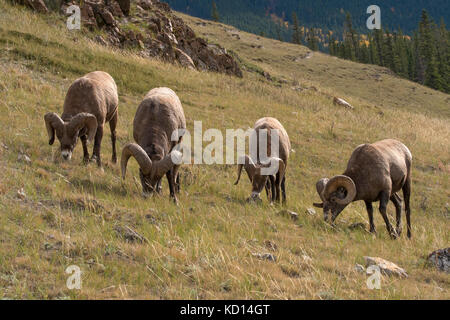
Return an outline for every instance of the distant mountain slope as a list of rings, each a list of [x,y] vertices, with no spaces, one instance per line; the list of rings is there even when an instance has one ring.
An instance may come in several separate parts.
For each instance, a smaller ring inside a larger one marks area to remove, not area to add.
[[[277,37],[279,31],[283,39],[290,40],[290,31],[285,28],[279,30],[274,22],[275,18],[272,14],[291,22],[293,11],[298,15],[301,24],[305,26],[332,30],[339,32],[342,28],[345,17],[345,11],[349,11],[352,15],[355,27],[361,31],[365,29],[367,17],[366,10],[368,6],[374,4],[374,1],[362,0],[351,0],[347,1],[331,0],[228,0],[215,0],[222,22],[235,26],[246,31],[258,34],[262,32],[271,37]],[[422,8],[426,9],[438,23],[442,17],[448,23],[450,19],[450,1],[446,0],[380,0],[375,3],[382,9],[382,25],[391,29],[401,28],[406,34],[412,32],[417,26]],[[198,17],[211,19],[211,0],[166,0],[174,9]]]

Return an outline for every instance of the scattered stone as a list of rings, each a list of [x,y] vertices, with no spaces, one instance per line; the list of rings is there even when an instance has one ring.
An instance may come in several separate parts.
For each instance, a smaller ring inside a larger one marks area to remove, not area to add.
[[[274,252],[278,250],[278,246],[274,242],[270,240],[266,240],[264,243],[265,247],[269,250]]]
[[[21,153],[18,156],[18,161],[21,162],[28,164],[32,164],[30,163],[32,162],[28,155]]]
[[[146,242],[146,243],[150,242],[146,238],[135,231],[128,226],[124,226],[116,225],[114,229],[121,236],[126,240],[132,242],[138,242],[142,243]]]
[[[290,88],[292,89],[292,90],[300,92],[304,90],[305,89],[300,86],[294,86]]]
[[[298,213],[291,211],[287,210],[283,210],[278,213],[279,215],[287,217],[293,220],[293,221],[297,221],[299,216]]]
[[[388,276],[394,276],[403,278],[407,278],[408,276],[407,272],[405,270],[401,268],[397,265],[389,261],[376,257],[364,257],[364,258],[366,262],[366,267],[368,267],[374,265],[379,267],[382,274]]]
[[[355,271],[359,273],[365,273],[366,271],[365,267],[360,264],[356,264],[354,268]]]
[[[427,260],[429,264],[434,266],[435,267],[439,270],[448,273],[450,273],[450,248],[445,248],[447,249],[442,249],[435,251],[429,255]]]
[[[45,251],[58,251],[62,249],[63,245],[62,241],[57,241],[57,242],[53,244],[48,242],[44,243],[44,247],[43,245]]]
[[[276,262],[276,256],[272,255],[274,254],[266,253],[253,253],[252,255],[257,258],[261,260],[271,261],[272,262]]]
[[[334,97],[333,102],[336,105],[342,106],[353,110],[354,108],[354,107],[344,100],[340,98]]]
[[[316,215],[316,212],[314,208],[308,208],[307,211],[308,214],[311,215]]]
[[[23,188],[22,188],[18,190],[17,193],[17,197],[22,200],[25,200],[26,198],[26,194]]]

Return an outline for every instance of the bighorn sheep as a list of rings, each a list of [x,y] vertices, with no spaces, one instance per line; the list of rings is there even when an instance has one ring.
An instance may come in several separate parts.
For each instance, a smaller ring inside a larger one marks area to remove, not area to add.
[[[243,167],[245,169],[252,184],[252,193],[250,199],[260,201],[260,194],[265,186],[268,198],[271,198],[271,202],[275,201],[280,202],[280,187],[281,187],[283,203],[286,203],[286,195],[285,186],[286,180],[285,173],[291,147],[290,141],[287,132],[279,121],[274,118],[267,117],[258,120],[254,125],[254,129],[257,137],[258,158],[255,163],[247,154],[241,162],[238,166],[238,177],[235,186],[239,183]],[[267,156],[259,154],[260,138],[260,130],[267,130],[267,155],[271,156],[271,130],[278,130],[279,145],[278,158],[268,158],[266,162],[262,163],[264,159],[260,159],[260,156]],[[262,175],[261,168],[267,168],[273,164],[276,160],[278,167],[278,171],[272,175]]]
[[[140,167],[140,177],[144,194],[150,194],[155,191],[160,192],[160,185],[162,177],[166,175],[169,183],[170,195],[177,204],[176,192],[180,191],[178,170],[181,157],[181,153],[173,148],[181,142],[183,132],[186,128],[186,122],[183,108],[179,99],[175,92],[168,88],[155,88],[148,93],[138,108],[134,119],[133,128],[133,135],[136,143],[129,143],[123,148],[121,162],[122,177],[125,179],[128,160],[132,155],[136,160]],[[172,141],[172,138],[176,133],[179,138],[177,141]]]
[[[380,201],[379,209],[391,237],[395,239],[402,231],[401,221],[402,201],[396,192],[403,190],[404,199],[406,207],[406,214],[408,233],[408,237],[411,238],[410,207],[411,179],[412,155],[408,148],[399,141],[389,139],[370,144],[364,144],[357,147],[353,153],[348,163],[347,168],[343,175],[339,175],[329,179],[321,179],[316,186],[317,191],[323,203],[314,203],[316,207],[323,208],[324,217],[326,221],[331,210],[332,223],[346,206],[352,202],[361,200],[365,201],[370,223],[370,232],[376,233],[373,217],[373,211],[372,202]],[[386,210],[389,199],[395,204],[397,224],[395,232],[389,221]]]
[[[112,147],[112,162],[117,163],[116,148],[116,128],[118,117],[118,98],[117,87],[113,79],[109,74],[99,71],[95,71],[84,76],[74,81],[68,91],[64,103],[62,116],[60,117],[55,113],[47,113],[44,117],[49,138],[49,144],[53,145],[55,138],[55,133],[61,145],[61,154],[65,160],[70,160],[79,136],[82,142],[85,163],[89,162],[89,153],[87,147],[87,140],[91,141],[95,137],[92,160],[96,160],[99,167],[101,167],[100,151],[104,124],[109,121],[111,131]]]

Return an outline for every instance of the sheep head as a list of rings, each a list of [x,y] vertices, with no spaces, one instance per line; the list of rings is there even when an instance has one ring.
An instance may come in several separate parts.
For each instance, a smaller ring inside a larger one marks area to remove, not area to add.
[[[285,166],[284,161],[278,158],[273,157],[268,159],[268,162],[261,164],[255,164],[251,158],[247,155],[239,161],[238,170],[238,176],[235,185],[239,183],[241,176],[243,167],[245,170],[252,185],[252,191],[250,199],[256,201],[261,201],[260,194],[263,190],[265,186],[270,175],[274,175],[280,172],[281,180],[284,175],[285,171]],[[276,169],[272,171],[274,172],[269,172],[269,174],[262,174],[262,168],[267,168]]]
[[[325,178],[318,181],[316,187],[318,193],[323,203],[314,203],[314,207],[323,208],[324,219],[326,222],[331,211],[331,219],[333,223],[338,216],[345,208],[349,204],[356,198],[356,188],[355,184],[351,178],[343,175],[339,175],[329,179]]]
[[[181,152],[175,150],[164,157],[161,156],[159,161],[152,161],[146,151],[142,147],[135,143],[129,143],[123,148],[121,160],[121,166],[122,178],[125,179],[127,166],[129,158],[133,156],[138,163],[140,168],[139,172],[144,195],[151,195],[157,189],[157,185],[161,178],[176,165],[181,163],[182,157]]]
[[[74,149],[80,135],[88,135],[88,141],[92,141],[96,133],[98,124],[95,116],[89,113],[82,113],[75,115],[69,122],[65,122],[55,113],[47,113],[44,117],[49,138],[49,144],[53,145],[56,136],[60,142],[61,152],[62,155],[65,160],[70,160]]]

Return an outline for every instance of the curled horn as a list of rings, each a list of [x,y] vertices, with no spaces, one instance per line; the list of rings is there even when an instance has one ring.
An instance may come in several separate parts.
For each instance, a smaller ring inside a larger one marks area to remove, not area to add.
[[[347,191],[347,196],[343,199],[335,198],[336,203],[343,205],[346,205],[353,201],[356,195],[356,187],[352,179],[347,176],[341,175],[334,177],[330,179],[328,183],[327,183],[323,192],[323,197],[326,199],[330,199],[331,194],[337,190],[338,188],[342,187]]]
[[[94,139],[97,129],[98,125],[96,117],[92,114],[88,113],[80,113],[73,117],[69,123],[68,128],[71,132],[75,133],[83,128],[87,128],[88,132],[87,131],[88,141],[92,141]]]
[[[62,131],[64,130],[64,123],[62,119],[55,113],[47,113],[44,117],[49,138],[49,144],[52,146],[55,140],[55,130],[58,135],[62,135]]]
[[[323,197],[323,192],[325,189],[325,187],[329,181],[329,179],[327,178],[323,178],[317,182],[316,187],[317,192],[319,195],[322,201],[322,203],[313,203],[314,206],[319,208],[323,208],[325,200],[324,195]]]
[[[125,179],[126,173],[127,164],[130,157],[133,156],[139,164],[140,168],[145,175],[149,174],[152,169],[152,161],[144,150],[138,145],[134,143],[129,143],[123,148],[121,160],[121,166],[122,178]]]
[[[253,182],[253,177],[259,172],[257,172],[260,168],[257,167],[252,160],[248,155],[246,155],[242,158],[240,162],[244,162],[244,164],[239,164],[238,167],[238,176],[237,181],[233,184],[236,185],[239,183],[241,176],[243,167],[246,171],[251,182],[252,180]]]

